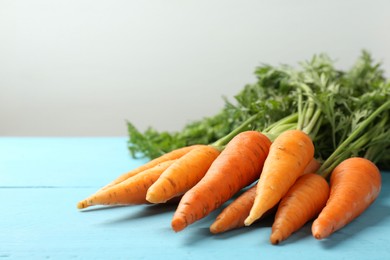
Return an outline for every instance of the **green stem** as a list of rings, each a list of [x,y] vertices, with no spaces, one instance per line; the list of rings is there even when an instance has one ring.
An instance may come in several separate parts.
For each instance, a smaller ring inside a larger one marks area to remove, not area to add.
[[[322,112],[321,110],[317,108],[314,114],[311,118],[309,122],[306,124],[302,130],[309,135],[313,135],[312,138],[314,138],[315,133],[314,129],[317,129],[318,123],[318,122],[322,122],[321,118]]]
[[[272,140],[282,131],[290,129],[296,129],[296,124],[298,117],[298,112],[290,115],[283,118],[267,127],[267,128],[261,132],[266,135]],[[231,132],[225,136],[216,141],[211,145],[216,147],[221,150],[231,139],[241,132],[247,129],[250,124],[255,120],[256,120],[261,113],[259,112],[249,118],[245,121],[239,126]]]
[[[231,139],[241,132],[245,131],[252,122],[257,119],[260,114],[260,112],[250,117],[246,120],[240,125],[228,134],[221,138],[216,141],[212,144],[210,145],[217,147],[218,149],[222,149],[222,147],[226,145]]]
[[[318,129],[318,122],[322,122],[321,117],[322,113],[321,109],[317,108],[315,102],[313,98],[313,92],[311,88],[306,84],[302,83],[298,84],[299,90],[298,103],[301,108],[299,111],[299,116],[297,130],[301,130],[310,135],[314,138],[314,129]],[[307,97],[307,101],[303,107],[302,92],[303,90]]]
[[[303,109],[304,111],[303,105],[302,90],[300,87],[298,90],[298,114],[301,115],[303,114]],[[302,129],[303,127],[303,119],[300,115],[298,118],[297,130],[298,129]]]
[[[341,154],[347,150],[347,146],[351,144],[361,133],[377,116],[390,107],[390,100],[383,104],[378,108],[366,119],[346,138],[326,160],[322,165],[318,171],[320,175],[326,178],[330,173],[333,169],[335,162],[334,162],[339,156]]]
[[[348,158],[352,155],[351,151],[357,151],[370,142],[370,134],[366,133],[354,142],[349,145],[349,149],[342,152],[334,158],[334,160],[330,162],[330,166],[323,170],[319,170],[320,175],[327,179],[334,168],[344,160]]]
[[[308,124],[312,121],[312,117],[315,109],[315,105],[312,99],[310,98],[309,97],[307,109],[304,115],[304,119],[303,128],[306,128]],[[318,110],[319,109],[315,110],[318,111]]]
[[[369,145],[364,155],[364,159],[365,158],[372,161],[372,162],[376,163],[384,157],[386,147],[390,145],[390,131],[387,126],[386,128],[386,123],[388,123],[388,115],[385,115],[381,120],[376,126],[371,136],[373,136],[370,141]]]
[[[292,114],[287,116],[283,118],[272,124],[266,128],[261,132],[266,133],[273,131],[271,130],[274,129],[279,126],[282,125],[294,123],[296,123],[299,118],[298,115],[298,113],[294,113]]]
[[[297,125],[297,123],[287,123],[289,124],[284,124],[276,126],[270,131],[268,132],[261,132],[265,135],[273,142],[280,134],[288,130],[292,130],[296,129]]]
[[[289,130],[298,128],[297,127],[297,121],[299,118],[298,113],[295,113],[290,115],[283,118],[267,127],[266,129],[262,130],[262,133],[268,137],[271,141],[274,141],[276,137],[280,135],[283,132]]]

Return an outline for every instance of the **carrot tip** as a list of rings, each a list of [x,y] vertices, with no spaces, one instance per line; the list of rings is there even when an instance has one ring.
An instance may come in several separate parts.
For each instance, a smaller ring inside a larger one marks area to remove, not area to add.
[[[173,230],[176,232],[182,231],[187,225],[185,220],[181,218],[176,218],[173,220],[172,221],[171,225]]]
[[[278,244],[283,240],[282,236],[280,232],[276,231],[277,232],[272,232],[271,236],[270,237],[270,241],[273,245],[277,245]]]
[[[162,200],[156,195],[155,194],[148,191],[146,195],[146,200],[149,202],[153,204],[161,203],[165,203],[166,201],[167,200]]]
[[[215,223],[211,225],[210,228],[210,232],[213,234],[217,234],[222,232],[225,230],[221,230],[221,227],[219,227],[218,223]]]
[[[85,201],[80,201],[82,202],[78,202],[77,207],[79,209],[83,209],[87,207],[87,203],[86,205]]]
[[[245,226],[249,226],[254,222],[255,222],[256,219],[251,217],[249,217],[245,219],[244,224]]]

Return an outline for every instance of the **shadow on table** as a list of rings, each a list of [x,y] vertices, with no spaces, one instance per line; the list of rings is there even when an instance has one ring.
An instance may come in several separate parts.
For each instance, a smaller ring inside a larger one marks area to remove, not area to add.
[[[247,233],[263,228],[271,228],[274,218],[274,214],[256,222],[249,226],[246,226],[227,231],[219,234],[214,234],[215,239],[223,240],[227,239]]]
[[[149,205],[147,204],[143,205],[125,206],[129,208],[131,212],[125,216],[123,216],[123,213],[121,218],[116,218],[116,219],[105,222],[105,224],[118,224],[123,222],[127,222],[133,220],[146,218],[167,213],[173,213],[177,206],[177,204],[171,203],[169,204],[157,204]]]
[[[85,213],[92,212],[108,210],[118,209],[120,208],[127,207],[124,205],[113,205],[107,206],[103,205],[99,205],[97,206],[93,206],[80,210],[81,213]]]
[[[209,229],[210,226],[213,222],[219,213],[220,212],[214,212],[205,218],[191,225],[186,229],[192,229],[188,232],[192,233],[187,236],[185,240],[184,245],[190,246],[195,245],[198,243],[204,243],[209,240],[206,239],[219,240],[226,240],[235,237],[242,236],[251,232],[255,232],[262,228],[270,228],[272,225],[273,217],[268,217],[247,227],[243,227],[234,229],[218,234],[212,234]]]

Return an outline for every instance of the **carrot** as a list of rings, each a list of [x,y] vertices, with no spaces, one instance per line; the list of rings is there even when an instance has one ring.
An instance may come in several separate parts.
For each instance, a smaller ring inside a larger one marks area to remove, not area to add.
[[[306,167],[303,173],[303,174],[312,173],[316,173],[318,169],[319,169],[321,165],[319,161],[314,158],[312,158],[308,165]]]
[[[277,244],[286,239],[294,232],[298,230],[310,220],[317,216],[322,209],[324,207],[329,196],[329,186],[326,180],[322,176],[312,173],[308,173],[300,177],[281,200],[277,209],[270,238],[271,244]]]
[[[245,220],[245,225],[249,225],[258,219],[267,211],[276,205],[298,178],[303,174],[304,170],[314,156],[314,146],[309,136],[304,132],[300,130],[287,130],[278,136],[271,145],[268,156],[265,161],[263,169],[258,182],[255,200],[249,215]]]
[[[222,233],[226,231],[244,226],[244,222],[245,218],[249,215],[249,212],[253,204],[254,199],[256,194],[256,184],[251,187],[244,192],[238,197],[234,200],[225,208],[222,211],[217,217],[215,221],[211,224],[210,228],[210,232],[214,234]]]
[[[268,153],[271,142],[266,136],[257,131],[244,131],[234,137],[226,146],[219,156],[213,163],[202,180],[197,183],[194,187],[184,194],[174,214],[171,224],[172,228],[176,232],[183,230],[187,226],[204,217],[227,201],[240,190],[258,179],[265,159]]]
[[[163,203],[174,197],[175,197],[184,193],[194,186],[205,174],[214,160],[215,160],[220,153],[218,149],[210,145],[202,146],[192,150],[179,159],[163,172],[156,182],[151,185],[148,190],[146,196],[147,201],[154,203]]]
[[[150,161],[145,164],[130,171],[121,175],[108,184],[101,188],[98,192],[102,190],[106,189],[119,183],[137,174],[153,167],[165,161],[177,159],[181,157],[190,151],[194,149],[206,145],[192,145],[190,146],[182,147],[169,152],[161,156]]]
[[[381,175],[379,170],[376,165],[367,159],[359,157],[353,157],[345,160],[335,167],[331,174],[330,181],[330,195],[326,205],[312,225],[312,234],[317,239],[322,239],[327,237],[336,231],[348,224],[360,215],[373,203],[380,193],[381,187]]]
[[[77,208],[82,209],[90,206],[97,205],[116,205],[145,204],[149,202],[146,199],[146,194],[147,190],[158,178],[175,160],[169,160],[161,163],[151,168],[147,169],[142,172],[123,181],[115,185],[98,192],[86,199],[81,201],[77,204]]]
[[[233,229],[240,228],[245,226],[244,221],[249,214],[251,208],[255,199],[256,193],[257,183],[242,193],[241,195],[234,200],[226,207],[223,210],[217,217],[210,227],[210,232],[214,234],[225,232]],[[307,166],[304,171],[304,174],[309,173],[316,172],[320,166],[320,164],[317,160],[313,158],[311,162]],[[264,218],[276,211],[276,206],[265,213],[261,218]]]
[[[254,185],[241,194],[241,195],[234,200],[225,208],[223,210],[217,217],[210,227],[210,232],[214,234],[222,233],[234,229],[244,227],[244,222],[245,218],[249,215],[249,213],[254,201],[256,193],[256,185]],[[262,219],[273,213],[274,209],[271,209],[264,214],[263,213]]]

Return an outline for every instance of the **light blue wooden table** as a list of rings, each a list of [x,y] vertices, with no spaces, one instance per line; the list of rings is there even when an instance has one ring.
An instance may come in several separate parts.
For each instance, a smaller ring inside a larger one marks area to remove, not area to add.
[[[317,241],[311,236],[309,224],[280,245],[274,246],[269,243],[271,221],[265,221],[256,225],[215,236],[209,233],[208,228],[218,212],[192,225],[180,233],[174,233],[170,228],[170,221],[176,206],[147,205],[109,208],[97,208],[82,212],[76,210],[76,203],[122,173],[147,161],[130,159],[126,146],[126,138],[0,138],[0,194],[1,202],[0,225],[0,259],[171,259],[269,259],[390,259],[390,172],[383,172],[383,188],[379,198],[362,216],[327,240]]]

